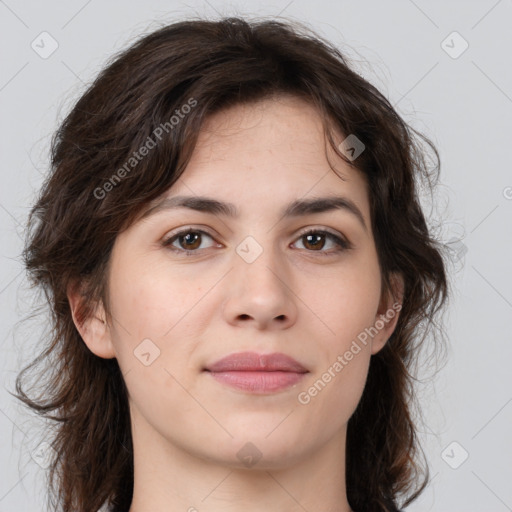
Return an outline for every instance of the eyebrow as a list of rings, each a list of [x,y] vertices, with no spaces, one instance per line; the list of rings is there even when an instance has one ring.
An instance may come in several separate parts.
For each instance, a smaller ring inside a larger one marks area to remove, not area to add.
[[[232,203],[228,203],[204,196],[176,196],[168,198],[163,198],[147,210],[141,217],[141,220],[165,210],[181,208],[186,208],[206,213],[234,218],[238,217],[239,213],[237,207]],[[295,200],[285,207],[281,213],[281,218],[290,218],[338,210],[343,210],[353,214],[367,232],[367,227],[362,212],[353,201],[345,197],[339,196],[328,196],[316,198]]]

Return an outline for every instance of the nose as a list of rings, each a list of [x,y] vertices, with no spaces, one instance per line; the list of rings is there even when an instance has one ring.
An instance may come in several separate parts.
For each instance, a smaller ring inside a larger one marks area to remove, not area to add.
[[[293,290],[293,278],[275,251],[266,248],[254,261],[249,262],[238,254],[234,254],[234,267],[230,274],[227,289],[227,297],[224,303],[223,314],[227,322],[235,326],[245,326],[252,325],[256,330],[275,329],[285,329],[290,327],[297,321],[297,297]]]

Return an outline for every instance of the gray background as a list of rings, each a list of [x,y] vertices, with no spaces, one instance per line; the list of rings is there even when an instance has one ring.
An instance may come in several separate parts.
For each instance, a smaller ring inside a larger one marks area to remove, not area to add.
[[[18,369],[35,355],[36,346],[45,326],[42,316],[23,321],[33,310],[37,297],[29,290],[19,258],[26,215],[47,168],[49,143],[52,133],[85,86],[95,76],[108,57],[143,33],[183,16],[197,15],[215,18],[221,15],[282,16],[306,22],[345,51],[361,74],[382,90],[407,121],[433,139],[443,158],[435,208],[426,211],[440,238],[453,247],[453,264],[450,268],[453,296],[445,318],[449,348],[438,372],[426,371],[419,388],[425,423],[419,434],[434,478],[420,499],[406,510],[413,511],[512,511],[512,442],[511,329],[512,307],[511,248],[512,180],[510,152],[512,126],[512,0],[451,1],[399,0],[384,2],[373,1],[279,0],[268,2],[211,0],[186,2],[155,0],[133,2],[88,0],[50,1],[0,0],[1,73],[0,77],[1,149],[0,231],[1,235],[0,299],[1,376],[0,401],[0,512],[44,510],[44,463],[37,456],[41,423],[26,414],[4,388],[11,389]],[[39,54],[51,48],[52,40],[40,33],[47,31],[59,46],[53,54],[44,58]]]

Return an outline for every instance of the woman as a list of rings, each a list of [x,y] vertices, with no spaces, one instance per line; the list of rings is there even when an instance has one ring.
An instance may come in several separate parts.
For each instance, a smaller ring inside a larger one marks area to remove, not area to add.
[[[301,26],[275,21],[257,22],[231,18],[218,21],[193,20],[172,24],[142,38],[109,64],[72,109],[53,140],[51,172],[32,211],[24,261],[35,283],[45,291],[52,311],[53,334],[40,358],[19,375],[16,388],[20,401],[59,422],[49,450],[53,510],[88,512],[107,506],[113,511],[305,510],[343,512],[392,511],[413,501],[428,483],[428,469],[422,477],[415,423],[411,416],[414,394],[412,369],[425,333],[448,296],[445,268],[439,244],[430,236],[418,199],[419,178],[434,179],[426,165],[426,147],[438,154],[430,142],[405,124],[386,99],[370,84],[350,69],[337,49]],[[25,373],[47,359],[43,374],[51,375],[41,400],[27,396],[22,385]]]

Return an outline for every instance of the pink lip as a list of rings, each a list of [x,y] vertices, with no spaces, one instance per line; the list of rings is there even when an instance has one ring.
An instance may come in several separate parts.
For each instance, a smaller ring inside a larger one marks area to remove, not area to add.
[[[205,368],[216,380],[229,386],[254,393],[268,393],[281,390],[298,383],[308,371],[302,365],[292,358],[284,354],[279,353],[267,354],[259,354],[252,352],[242,352],[233,354],[219,360]]]

